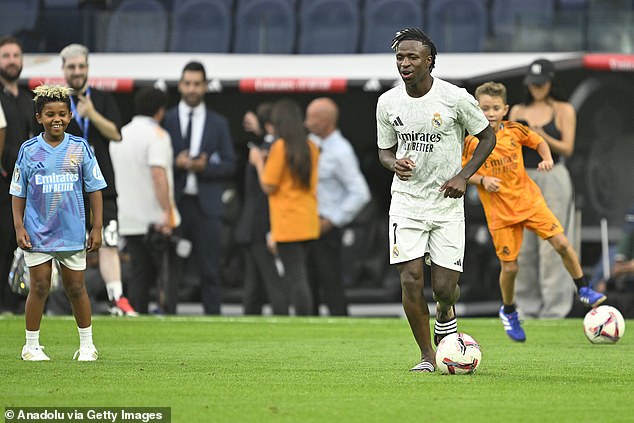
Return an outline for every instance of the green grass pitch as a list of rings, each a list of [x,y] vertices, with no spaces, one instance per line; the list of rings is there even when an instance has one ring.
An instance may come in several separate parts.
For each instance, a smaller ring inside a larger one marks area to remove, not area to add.
[[[79,340],[73,319],[44,317],[40,337],[51,362],[23,362],[18,357],[24,341],[24,322],[22,316],[0,317],[0,407],[18,406],[49,407],[171,407],[173,422],[538,422],[634,422],[634,333],[634,321],[629,319],[625,337],[615,345],[591,345],[584,337],[581,319],[528,320],[524,324],[528,339],[524,345],[508,340],[497,318],[459,318],[459,330],[473,336],[480,344],[484,357],[477,374],[465,376],[409,373],[408,368],[417,363],[418,353],[406,320],[397,318],[307,318],[193,317],[120,319],[100,316],[93,319],[94,336],[101,358],[95,363],[78,363],[71,360]]]

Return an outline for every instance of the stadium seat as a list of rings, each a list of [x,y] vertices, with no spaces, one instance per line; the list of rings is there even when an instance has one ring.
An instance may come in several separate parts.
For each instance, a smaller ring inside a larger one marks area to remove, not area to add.
[[[555,0],[493,0],[492,16],[493,30],[495,36],[495,46],[503,50],[526,51],[545,51],[552,48],[551,33],[555,11]]]
[[[357,53],[358,49],[360,26],[360,9],[358,0],[302,0],[299,13],[300,29],[298,44],[298,54],[348,54]]]
[[[248,3],[253,2],[258,0],[235,0],[237,7],[239,7],[243,4],[244,4]],[[281,0],[285,2],[294,9],[296,5],[296,1],[300,1],[298,0]]]
[[[634,1],[630,0],[589,0],[588,7],[588,17],[586,37],[587,42],[586,49],[590,51],[617,52],[632,52],[634,44],[634,26],[631,24],[634,16]]]
[[[239,0],[237,7],[234,27],[235,31],[233,53],[262,53],[289,54],[293,53],[295,42],[296,19],[293,0]]]
[[[107,27],[105,48],[105,52],[165,52],[167,38],[168,18],[164,7],[156,0],[124,0],[113,12]]]
[[[401,29],[408,27],[423,27],[423,9],[421,0],[366,0],[363,15],[363,29],[361,53],[387,53],[391,52],[390,43],[396,32]]]
[[[486,0],[430,0],[428,7],[428,33],[434,42],[439,52],[480,52],[484,50],[487,34],[487,21]]]
[[[71,43],[78,43],[87,44],[85,39],[84,32],[88,30],[88,24],[84,23],[79,6],[81,0],[44,0],[41,12],[42,19],[40,21],[39,30],[44,41],[44,49],[48,52],[59,52],[62,48]],[[60,22],[65,22],[61,26]]]
[[[559,9],[555,16],[553,27],[557,30],[552,32],[553,42],[554,49],[558,51],[578,51],[587,50],[587,41],[585,34],[587,30],[588,22],[587,12],[588,8],[588,0],[559,0]]]
[[[577,10],[582,11],[586,11],[588,7],[589,0],[559,0],[559,6],[560,10],[564,11]]]
[[[224,53],[229,52],[230,47],[232,24],[232,0],[187,0],[176,3],[172,15],[172,27],[169,50],[179,52],[203,52]]]
[[[39,11],[39,0],[2,0],[0,5],[2,12],[0,15],[0,35],[17,35],[22,31],[34,31]]]

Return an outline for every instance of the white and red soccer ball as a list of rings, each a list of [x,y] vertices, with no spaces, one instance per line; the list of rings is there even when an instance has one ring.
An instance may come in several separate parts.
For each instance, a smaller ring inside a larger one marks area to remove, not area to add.
[[[614,307],[606,305],[602,305],[589,311],[586,315],[583,321],[584,331],[586,336],[591,343],[599,344],[604,343],[615,343],[625,334],[625,322],[621,313]]]
[[[436,366],[439,371],[445,374],[470,374],[476,371],[481,361],[481,352],[480,347],[476,340],[469,335],[464,333],[453,333],[443,338],[438,345],[436,352]]]

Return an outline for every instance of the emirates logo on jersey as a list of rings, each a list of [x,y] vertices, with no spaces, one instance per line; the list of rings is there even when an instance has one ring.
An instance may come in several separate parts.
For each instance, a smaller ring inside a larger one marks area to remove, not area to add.
[[[440,115],[440,113],[436,112],[433,116],[431,121],[432,127],[437,128],[441,127],[442,123],[442,119]]]

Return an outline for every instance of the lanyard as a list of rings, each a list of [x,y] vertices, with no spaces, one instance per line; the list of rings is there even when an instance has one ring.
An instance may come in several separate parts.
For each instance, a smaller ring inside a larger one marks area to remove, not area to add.
[[[70,96],[71,106],[71,110],[76,121],[82,133],[84,139],[88,140],[88,135],[90,122],[87,117],[81,118],[77,112],[76,103],[72,96]],[[85,95],[90,96],[90,87],[87,87]]]

